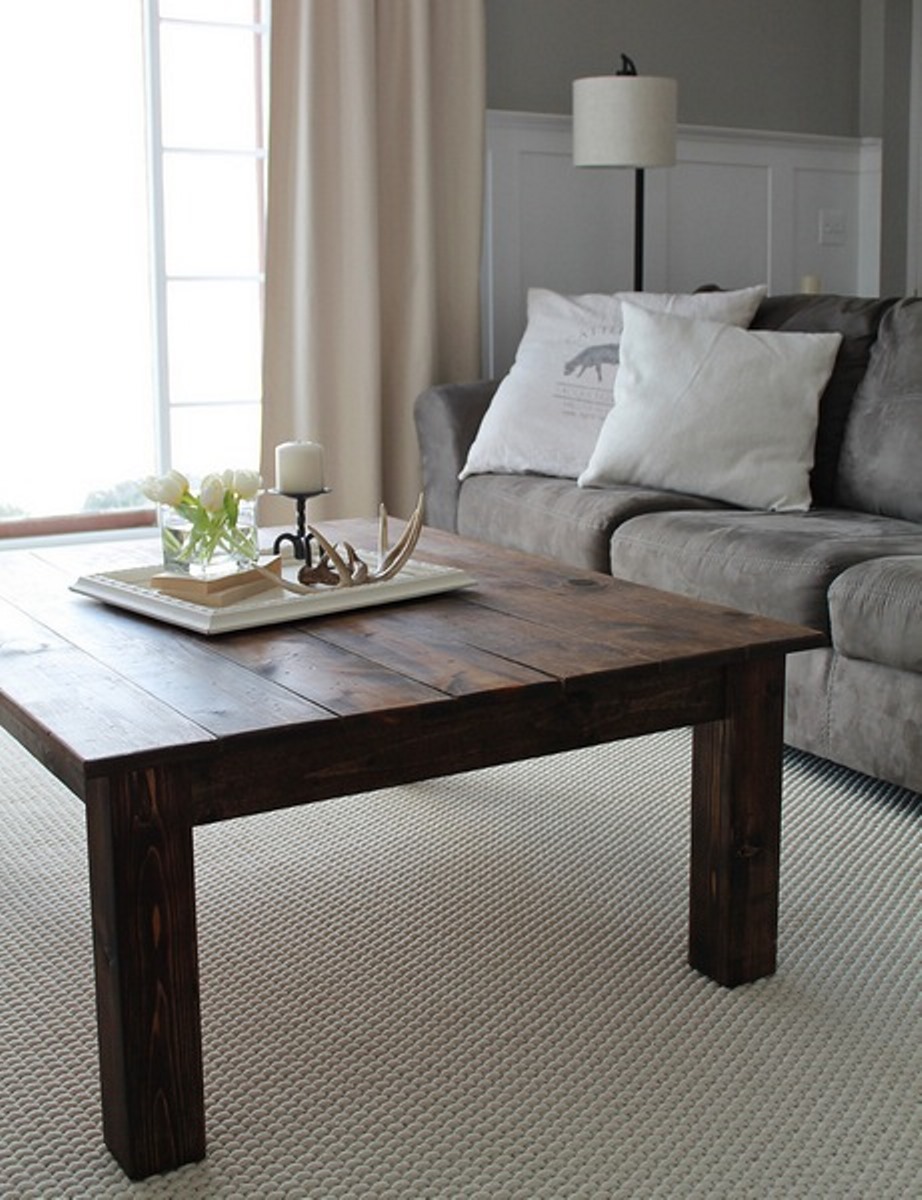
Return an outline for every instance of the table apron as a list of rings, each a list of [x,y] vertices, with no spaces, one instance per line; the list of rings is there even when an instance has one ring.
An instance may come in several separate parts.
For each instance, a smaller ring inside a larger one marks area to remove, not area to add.
[[[728,666],[692,670],[666,669],[609,679],[603,676],[493,692],[374,715],[367,714],[268,735],[236,739],[191,765],[188,819],[197,825],[242,815],[390,787],[720,719],[728,712]]]

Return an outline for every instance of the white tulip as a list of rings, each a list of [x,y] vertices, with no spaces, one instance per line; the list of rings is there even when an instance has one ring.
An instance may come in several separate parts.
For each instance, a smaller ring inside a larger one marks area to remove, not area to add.
[[[216,513],[223,509],[225,490],[224,482],[219,474],[209,474],[204,477],[201,484],[199,498],[202,508],[209,512]]]
[[[148,498],[156,502],[173,506],[177,506],[188,489],[188,481],[179,471],[171,470],[168,474],[159,477],[150,476],[140,481],[139,486],[143,494]]]
[[[261,477],[257,471],[246,469],[237,469],[232,474],[233,481],[232,485],[233,489],[242,500],[249,500],[255,498],[261,484]]]
[[[189,488],[189,483],[186,477],[180,472],[176,470],[170,470],[161,482],[164,486],[164,502],[173,505],[178,505]]]

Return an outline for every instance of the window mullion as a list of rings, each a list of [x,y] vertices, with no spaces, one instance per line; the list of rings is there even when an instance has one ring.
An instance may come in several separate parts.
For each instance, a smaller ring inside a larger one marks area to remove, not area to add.
[[[158,470],[166,471],[171,465],[170,388],[167,307],[167,293],[162,121],[161,110],[160,33],[159,0],[144,0],[148,154],[151,261],[152,354],[155,435]]]

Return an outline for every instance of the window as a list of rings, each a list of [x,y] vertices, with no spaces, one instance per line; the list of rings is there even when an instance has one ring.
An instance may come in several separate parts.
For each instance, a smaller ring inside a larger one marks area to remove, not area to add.
[[[228,466],[256,466],[259,442],[265,143],[269,0],[43,0],[42,4],[17,5],[7,18],[0,54],[8,175],[0,200],[4,349],[0,357],[0,533],[29,532],[36,517],[52,528],[65,528],[81,513],[90,525],[121,523],[108,514],[146,504],[134,485],[138,477],[175,466],[193,476]]]

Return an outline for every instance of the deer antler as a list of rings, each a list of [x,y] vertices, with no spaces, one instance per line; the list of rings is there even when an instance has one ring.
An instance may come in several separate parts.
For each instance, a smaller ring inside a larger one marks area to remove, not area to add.
[[[416,545],[422,529],[423,496],[420,495],[417,505],[398,541],[388,549],[387,512],[382,504],[379,510],[378,548],[378,564],[376,568],[369,567],[350,543],[344,542],[334,546],[319,530],[312,526],[308,527],[310,534],[317,540],[322,552],[318,566],[301,568],[297,578],[303,586],[322,585],[341,587],[349,587],[388,580],[396,576],[409,560]]]
[[[309,531],[317,541],[322,552],[317,568],[302,568],[298,577],[302,582],[333,582],[338,586],[352,586],[354,582],[352,564],[358,556],[352,547],[345,543],[343,548],[345,559],[334,545],[318,530],[312,526],[308,526]],[[318,578],[310,578],[317,573]]]
[[[399,572],[409,559],[417,543],[422,527],[422,497],[420,497],[417,507],[409,519],[402,535],[380,562],[377,570],[372,574],[375,580],[382,581],[393,577]]]

